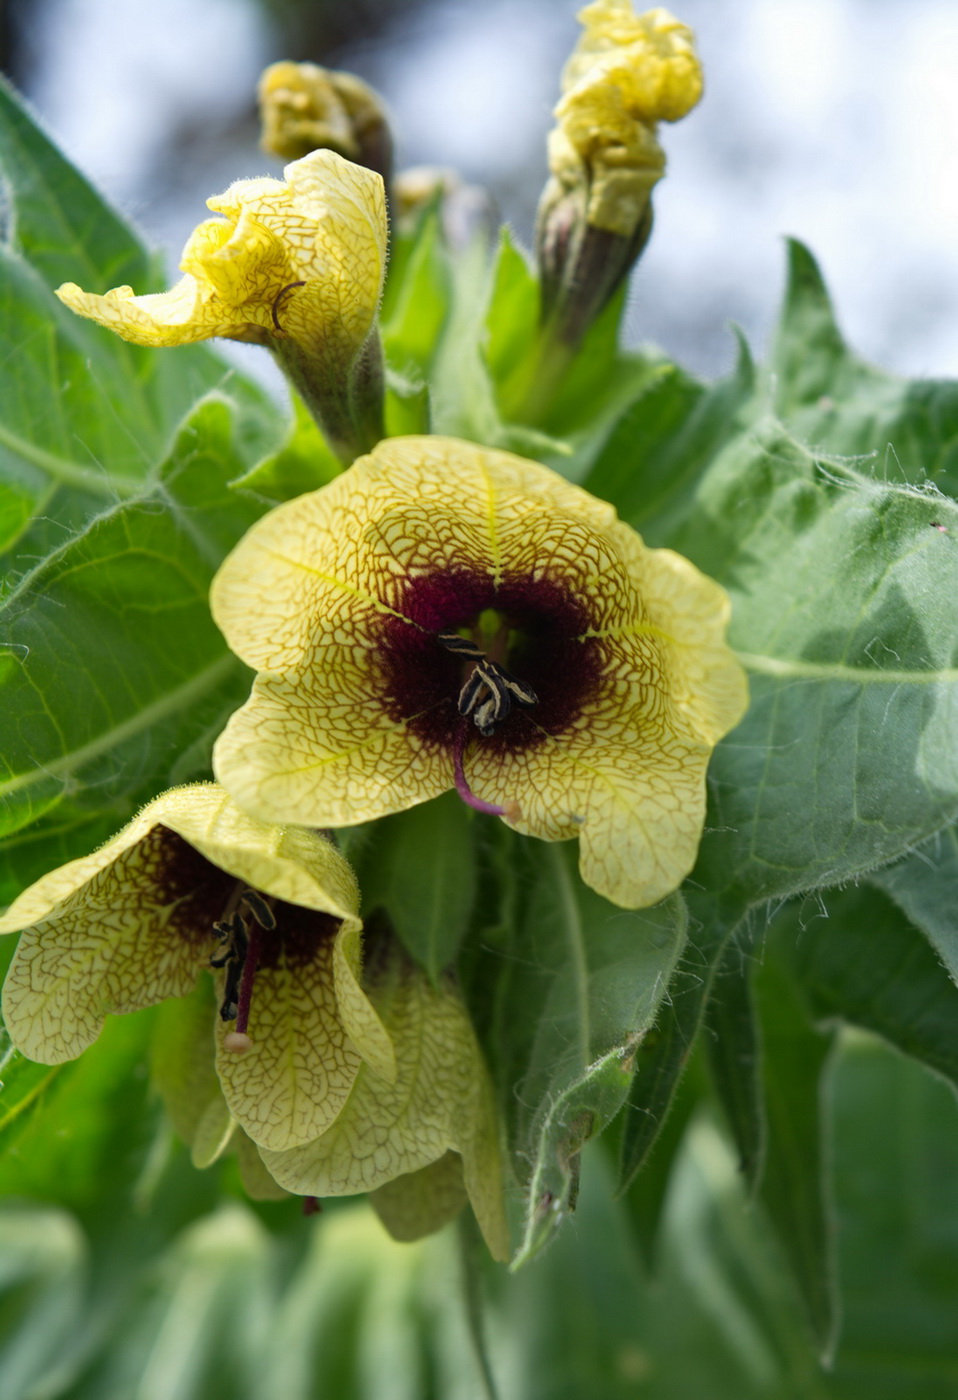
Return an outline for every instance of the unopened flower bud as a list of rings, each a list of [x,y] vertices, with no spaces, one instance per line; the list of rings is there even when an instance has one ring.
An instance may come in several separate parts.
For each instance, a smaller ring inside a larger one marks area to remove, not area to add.
[[[298,159],[317,149],[329,149],[380,174],[388,186],[392,167],[392,138],[385,109],[376,91],[357,76],[312,64],[283,61],[267,67],[259,81],[258,94],[263,131],[261,142],[263,149],[285,160]]]
[[[702,77],[691,30],[662,8],[636,16],[629,0],[596,0],[578,14],[585,30],[562,75],[563,95],[555,110],[557,125],[550,134],[548,150],[551,175],[541,199],[535,236],[542,287],[542,314],[557,339],[575,345],[621,283],[645,245],[652,227],[651,191],[665,172],[665,157],[656,133],[659,120],[677,121],[697,103],[702,93]]]

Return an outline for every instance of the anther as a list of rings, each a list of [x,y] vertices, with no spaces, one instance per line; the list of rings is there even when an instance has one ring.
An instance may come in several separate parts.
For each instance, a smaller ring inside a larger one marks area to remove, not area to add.
[[[511,712],[514,704],[522,708],[529,708],[539,703],[535,690],[488,657],[474,642],[455,633],[442,632],[436,635],[441,644],[454,654],[475,662],[474,668],[463,685],[458,698],[458,712],[465,717],[470,715],[483,737],[491,737]]]
[[[259,892],[248,887],[243,893],[242,900],[258,923],[265,930],[274,932],[277,926],[275,916],[271,907],[267,901]]]
[[[278,307],[281,300],[286,294],[292,290],[306,285],[304,281],[297,281],[283,287],[277,294],[272,305],[272,319],[275,329],[281,333],[283,329],[280,323],[278,315]]]

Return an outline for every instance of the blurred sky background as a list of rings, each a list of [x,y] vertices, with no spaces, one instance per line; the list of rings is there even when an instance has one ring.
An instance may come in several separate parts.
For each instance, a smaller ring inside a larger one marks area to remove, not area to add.
[[[670,172],[656,193],[656,229],[632,288],[627,334],[632,342],[654,341],[689,367],[710,376],[727,370],[734,356],[729,321],[741,323],[756,350],[764,348],[782,291],[784,233],[805,239],[821,261],[849,340],[864,356],[910,376],[958,373],[958,0],[681,0],[674,10],[696,29],[706,75],[706,99],[688,119],[661,132]],[[572,0],[169,0],[0,0],[0,58],[70,155],[175,263],[187,236],[205,214],[204,200],[236,178],[279,171],[280,164],[258,152],[253,88],[261,67],[279,58],[308,59],[351,69],[379,87],[392,111],[400,165],[447,164],[492,190],[502,213],[527,245],[545,169],[544,142],[562,63],[578,32]]]

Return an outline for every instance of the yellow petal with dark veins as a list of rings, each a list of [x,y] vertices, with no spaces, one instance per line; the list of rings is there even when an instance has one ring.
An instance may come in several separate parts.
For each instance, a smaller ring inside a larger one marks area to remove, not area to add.
[[[340,1021],[334,978],[334,936],[323,940],[307,961],[293,961],[282,950],[275,966],[260,967],[255,974],[248,1030],[253,1045],[244,1053],[231,1052],[223,1044],[235,1025],[218,1019],[216,1067],[230,1111],[256,1144],[280,1151],[311,1141],[333,1124],[352,1088],[361,1062]]]
[[[285,1152],[263,1150],[263,1159],[272,1176],[290,1191],[314,1196],[347,1195],[376,1189],[396,1177],[420,1170],[452,1150],[462,1154],[465,1181],[483,1234],[494,1257],[505,1258],[509,1248],[502,1202],[502,1180],[498,1135],[487,1074],[464,1005],[450,985],[437,989],[402,955],[394,951],[386,967],[378,969],[372,979],[371,997],[395,1045],[398,1074],[393,1086],[364,1064],[343,1110],[328,1131],[314,1141]]]
[[[387,238],[384,187],[380,176],[328,150],[316,151],[284,168],[285,181],[265,178],[235,182],[223,195],[207,200],[209,207],[224,218],[204,221],[191,235],[180,263],[185,276],[168,292],[136,296],[128,285],[97,296],[69,282],[58,289],[58,297],[77,314],[97,321],[133,343],[150,346],[180,345],[219,336],[265,344],[276,338],[291,337],[317,356],[349,359],[367,339],[377,314],[385,269]]]
[[[715,743],[739,721],[748,702],[745,674],[724,640],[730,608],[725,592],[672,550],[650,550],[610,507],[536,463],[453,439],[411,437],[387,440],[326,488],[290,501],[257,523],[221,567],[212,589],[213,614],[235,652],[260,671],[249,700],[231,719],[214,750],[216,774],[241,804],[267,819],[287,815],[306,825],[349,825],[406,809],[453,786],[453,758],[449,740],[427,742],[422,725],[430,710],[398,709],[381,657],[407,629],[418,646],[425,627],[402,611],[418,581],[466,576],[483,580],[492,606],[500,583],[534,591],[543,581],[560,592],[589,622],[568,644],[583,647],[583,675],[596,671],[581,702],[529,744],[488,744],[470,729],[464,757],[465,776],[477,798],[501,807],[517,830],[549,841],[580,837],[582,877],[612,901],[630,908],[655,903],[678,885],[693,865],[704,821],[705,771]],[[565,669],[547,679],[560,697],[581,670],[566,654]],[[456,688],[436,703],[455,706]]]

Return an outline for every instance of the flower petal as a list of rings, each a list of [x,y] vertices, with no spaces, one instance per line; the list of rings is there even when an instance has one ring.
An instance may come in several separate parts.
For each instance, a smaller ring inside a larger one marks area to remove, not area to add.
[[[209,957],[209,943],[164,933],[177,905],[157,889],[156,878],[162,847],[148,835],[126,848],[72,892],[62,896],[64,881],[48,877],[43,895],[31,890],[11,907],[6,920],[15,924],[29,907],[43,904],[54,890],[60,895],[53,917],[36,919],[22,936],[3,988],[3,1015],[13,1042],[28,1058],[51,1065],[75,1058],[98,1037],[107,1014],[130,1012],[171,997],[187,995]],[[92,859],[70,863],[75,867],[88,865]]]
[[[203,221],[189,238],[180,264],[186,275],[168,292],[138,296],[126,285],[98,297],[69,282],[57,290],[58,297],[75,312],[103,324],[131,342],[151,346],[181,345],[217,336],[263,343],[292,336],[315,354],[338,362],[357,353],[373,326],[381,294],[385,266],[387,233],[383,181],[375,172],[356,166],[331,151],[316,151],[285,168],[286,182],[265,178],[235,182],[223,195],[209,199],[209,207],[227,218]],[[281,323],[277,317],[277,301],[284,291]]]
[[[447,986],[437,989],[401,955],[394,953],[387,968],[374,981],[371,995],[396,1047],[398,1075],[394,1086],[363,1065],[347,1103],[332,1128],[313,1142],[286,1152],[263,1150],[264,1163],[277,1181],[293,1192],[318,1196],[354,1194],[375,1189],[386,1182],[429,1165],[451,1149],[463,1153],[466,1184],[478,1193],[477,1217],[493,1253],[502,1258],[507,1238],[501,1199],[501,1171],[497,1133],[486,1073],[469,1019],[458,996]]]
[[[457,1216],[469,1200],[463,1179],[462,1160],[457,1153],[447,1152],[444,1156],[418,1171],[397,1177],[370,1193],[370,1202],[391,1237],[400,1242],[413,1242],[436,1232]]]
[[[305,825],[345,827],[437,797],[452,785],[452,762],[445,754],[429,753],[403,723],[392,720],[352,673],[336,669],[337,653],[331,648],[330,667],[281,678],[265,675],[257,678],[250,701],[233,715],[214,748],[214,772],[242,805],[275,821],[292,812]]]
[[[334,969],[334,946],[343,936],[342,928],[334,938],[324,937],[308,958],[291,957],[286,940],[274,966],[260,966],[255,974],[248,1030],[253,1045],[244,1053],[232,1052],[224,1046],[233,1024],[219,1019],[216,1030],[216,1067],[231,1113],[256,1143],[280,1152],[309,1142],[327,1130],[345,1105],[361,1065],[360,1053],[352,1045],[340,1020]]]

